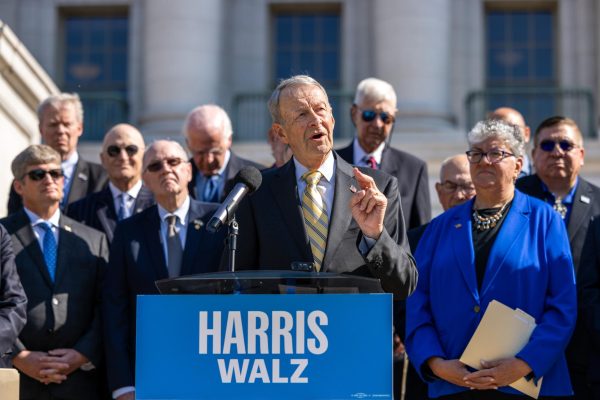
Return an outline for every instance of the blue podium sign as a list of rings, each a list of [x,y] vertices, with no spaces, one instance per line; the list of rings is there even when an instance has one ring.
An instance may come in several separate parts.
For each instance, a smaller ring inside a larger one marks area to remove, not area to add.
[[[137,314],[136,399],[313,399],[392,399],[392,296],[388,294],[322,294],[318,295],[190,295],[138,296]]]

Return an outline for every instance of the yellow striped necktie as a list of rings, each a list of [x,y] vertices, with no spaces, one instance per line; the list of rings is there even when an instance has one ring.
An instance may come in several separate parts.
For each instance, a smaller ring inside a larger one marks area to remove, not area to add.
[[[308,171],[301,177],[307,184],[302,197],[302,207],[305,225],[310,242],[316,271],[320,271],[325,252],[328,229],[328,218],[324,201],[322,196],[316,187],[322,176],[319,171]]]

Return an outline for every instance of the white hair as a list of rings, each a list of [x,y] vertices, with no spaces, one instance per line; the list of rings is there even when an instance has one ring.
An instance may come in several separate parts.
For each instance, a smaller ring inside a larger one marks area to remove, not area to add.
[[[488,119],[478,122],[468,134],[467,139],[470,146],[480,143],[491,138],[495,138],[504,141],[509,147],[515,156],[520,157],[523,155],[524,147],[524,138],[520,128],[517,126],[502,120],[496,119]]]
[[[394,88],[387,82],[380,79],[371,77],[363,80],[357,86],[354,100],[354,104],[358,105],[362,104],[365,100],[371,101],[375,103],[383,101],[388,101],[392,103],[394,107],[396,107],[397,101],[397,97]]]

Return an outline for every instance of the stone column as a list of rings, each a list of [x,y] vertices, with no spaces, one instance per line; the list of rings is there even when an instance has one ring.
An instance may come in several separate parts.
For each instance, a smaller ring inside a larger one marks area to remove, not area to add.
[[[142,3],[141,41],[141,80],[139,122],[144,133],[148,139],[164,137],[180,138],[183,121],[187,113],[194,107],[203,103],[220,103],[219,84],[221,80],[222,27],[223,5],[220,0],[147,0]]]
[[[451,75],[449,54],[450,48],[450,0],[431,0],[427,1],[417,0],[379,0],[373,3],[375,7],[373,24],[374,30],[374,70],[377,77],[388,81],[395,87],[398,97],[398,106],[399,112],[396,130],[413,132],[423,131],[434,132],[450,128],[453,120],[449,105],[450,79]]]

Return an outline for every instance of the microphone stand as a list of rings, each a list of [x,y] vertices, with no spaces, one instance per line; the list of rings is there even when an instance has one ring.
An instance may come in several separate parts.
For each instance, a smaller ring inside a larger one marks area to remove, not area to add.
[[[228,221],[228,233],[226,241],[227,246],[228,260],[228,266],[227,270],[230,272],[235,272],[235,254],[237,247],[237,239],[239,232],[239,226],[235,218],[235,213]]]

